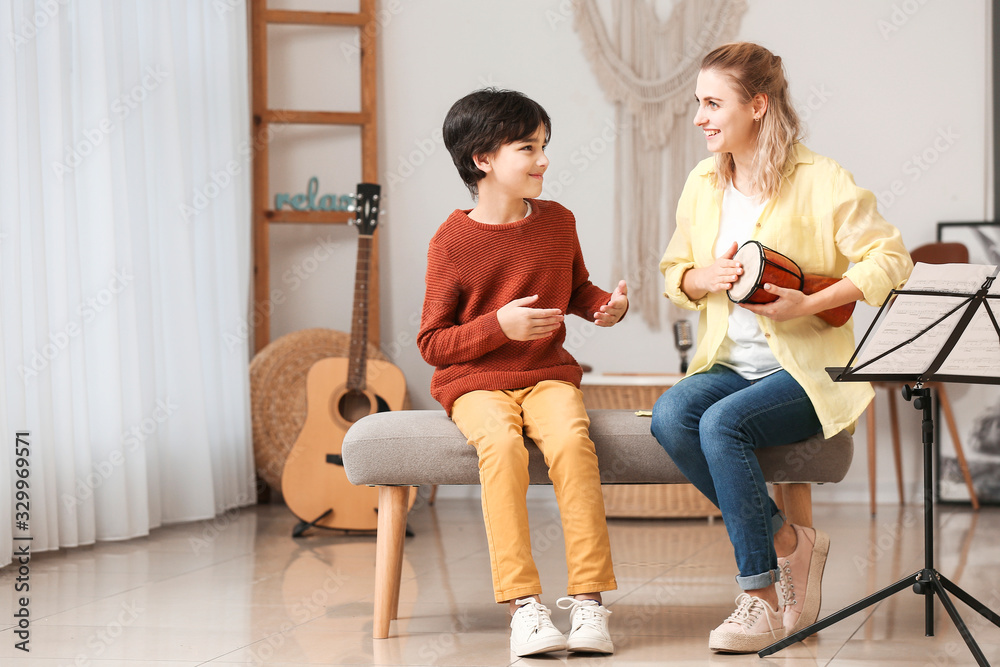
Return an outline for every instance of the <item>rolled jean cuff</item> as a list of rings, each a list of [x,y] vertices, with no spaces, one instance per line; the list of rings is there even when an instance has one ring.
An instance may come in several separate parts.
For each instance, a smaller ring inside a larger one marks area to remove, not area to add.
[[[755,590],[765,588],[778,582],[780,575],[780,568],[775,569],[764,573],[744,577],[737,575],[736,580],[742,591]]]

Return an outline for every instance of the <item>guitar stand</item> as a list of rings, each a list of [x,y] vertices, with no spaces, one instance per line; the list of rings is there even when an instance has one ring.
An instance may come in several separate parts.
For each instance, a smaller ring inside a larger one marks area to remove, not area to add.
[[[323,513],[318,517],[312,521],[300,520],[298,524],[292,529],[292,538],[299,538],[303,536],[305,532],[311,528],[326,528],[317,524],[334,511],[332,507]],[[348,535],[352,533],[368,534],[372,534],[376,531],[365,530],[367,531],[357,531],[349,529],[341,529],[344,534]],[[405,537],[413,537],[415,534],[407,524],[405,531]]]
[[[916,390],[904,385],[902,394],[905,400],[909,401],[913,398],[914,407],[922,411],[922,432],[924,475],[924,505],[925,565],[923,569],[765,648],[758,653],[758,657],[766,657],[854,614],[912,585],[914,593],[925,596],[925,636],[934,636],[934,594],[938,597],[979,665],[985,667],[990,665],[962,619],[949,596],[949,592],[995,625],[1000,627],[1000,617],[995,613],[938,572],[934,567],[934,550],[933,531],[934,501],[931,475],[932,464],[933,425],[931,407],[930,390],[918,383]]]
[[[310,522],[308,521],[302,520],[293,528],[292,535],[293,538],[297,538],[302,537],[307,530],[314,527],[318,527],[316,524],[327,516],[332,513],[333,509],[329,508],[317,518]]]
[[[329,513],[333,511],[332,507],[311,521],[302,520],[298,522],[292,530],[292,537],[294,538],[303,536],[308,529],[312,528],[322,528],[324,527],[315,525],[323,520]],[[366,535],[370,535],[376,531],[369,530],[353,530],[347,529],[343,531],[344,535],[349,535],[352,533],[363,533]],[[410,524],[406,524],[406,536],[410,538],[417,534],[410,529]],[[326,530],[334,530],[332,527]]]

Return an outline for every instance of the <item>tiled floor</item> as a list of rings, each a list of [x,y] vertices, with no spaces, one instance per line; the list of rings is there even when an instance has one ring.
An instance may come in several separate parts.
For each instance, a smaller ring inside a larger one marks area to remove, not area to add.
[[[31,654],[14,649],[14,568],[0,569],[0,665],[104,666],[231,665],[540,665],[560,663],[607,665],[884,665],[975,665],[966,646],[938,603],[937,635],[924,638],[923,600],[907,590],[770,657],[714,655],[707,648],[707,633],[727,616],[737,595],[731,551],[722,523],[699,520],[610,521],[619,590],[606,594],[617,652],[610,657],[555,656],[519,660],[509,654],[505,610],[493,603],[479,501],[447,498],[432,508],[421,502],[409,520],[415,536],[407,540],[399,614],[388,640],[371,639],[375,542],[372,536],[344,536],[326,531],[296,541],[289,536],[294,520],[282,506],[258,506],[218,517],[215,521],[162,528],[148,538],[37,555],[30,565]],[[883,506],[873,521],[863,505],[816,505],[815,522],[832,536],[831,556],[824,583],[823,616],[921,569],[923,562],[922,508]],[[963,507],[939,507],[937,569],[996,611],[1000,611],[1000,508],[984,508],[978,515]],[[532,498],[533,543],[546,589],[543,599],[552,608],[565,587],[563,548],[554,501]],[[960,603],[956,604],[989,660],[1000,667],[1000,631]],[[564,612],[555,612],[556,625],[567,626]]]

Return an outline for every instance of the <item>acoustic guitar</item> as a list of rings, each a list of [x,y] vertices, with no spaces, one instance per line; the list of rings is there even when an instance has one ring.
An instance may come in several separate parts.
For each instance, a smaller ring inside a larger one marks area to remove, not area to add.
[[[359,233],[349,352],[349,358],[333,357],[322,359],[312,365],[307,375],[307,415],[304,425],[285,461],[281,479],[282,492],[287,506],[301,522],[292,532],[296,538],[312,526],[334,529],[367,531],[377,529],[378,490],[373,487],[351,485],[346,476],[341,455],[343,436],[351,425],[364,416],[378,412],[403,409],[406,396],[406,386],[402,370],[387,361],[368,359],[368,306],[370,266],[374,232],[377,227],[380,185],[360,183],[357,191],[355,224]],[[414,487],[410,502],[411,506],[416,495]]]

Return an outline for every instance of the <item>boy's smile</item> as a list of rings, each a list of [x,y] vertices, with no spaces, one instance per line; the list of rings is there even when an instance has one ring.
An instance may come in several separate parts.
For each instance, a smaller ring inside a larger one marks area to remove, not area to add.
[[[532,136],[503,145],[492,156],[484,156],[479,166],[487,175],[479,182],[480,198],[496,196],[513,199],[537,198],[541,194],[544,177],[549,161],[544,152],[545,146],[545,127],[541,125]]]

